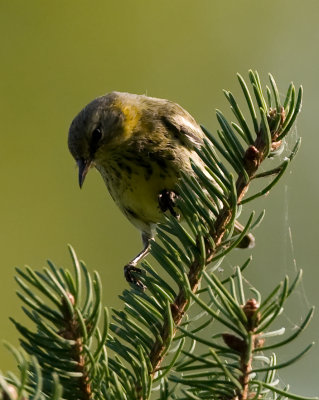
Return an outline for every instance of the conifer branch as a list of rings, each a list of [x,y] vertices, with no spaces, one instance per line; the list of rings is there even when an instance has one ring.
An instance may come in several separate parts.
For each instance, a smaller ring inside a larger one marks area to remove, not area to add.
[[[279,105],[278,95],[276,97],[277,109],[267,109],[260,90],[255,90],[256,97],[264,108],[260,108],[261,114],[261,122],[259,126],[257,119],[248,89],[242,77],[238,75],[239,81],[244,89],[244,93],[249,102],[249,107],[253,120],[256,133],[256,139],[245,151],[242,159],[238,159],[241,166],[236,183],[236,188],[229,196],[226,200],[230,206],[225,206],[215,221],[213,226],[209,233],[213,243],[213,247],[207,237],[205,239],[205,251],[206,255],[204,263],[199,255],[189,267],[188,278],[190,289],[195,294],[200,284],[202,273],[206,266],[213,261],[215,257],[221,249],[223,245],[223,239],[229,223],[234,216],[234,200],[232,196],[236,196],[235,200],[236,206],[241,203],[248,189],[250,184],[262,162],[268,157],[271,152],[278,151],[281,145],[281,139],[278,138],[286,125],[286,117],[284,107]],[[153,376],[160,367],[166,350],[165,346],[169,335],[168,322],[164,321],[160,334],[161,339],[155,342],[150,353],[150,359],[153,367],[152,374]],[[185,292],[184,288],[182,288],[171,305],[172,317],[175,323],[173,336],[175,335],[182,320],[185,310],[189,303],[189,299]],[[229,137],[233,139],[233,134],[230,127],[219,110],[217,112],[218,119],[225,132],[229,130]],[[246,123],[241,113],[239,120],[248,135],[248,141],[252,142],[252,136]],[[230,93],[226,91],[226,96],[230,101],[236,111],[234,115],[239,116],[239,109],[234,99]],[[300,89],[300,100],[294,109],[294,115],[297,115],[301,107],[302,89]],[[253,86],[258,80],[258,74],[250,71],[250,76]],[[208,138],[212,140],[213,144],[220,146],[208,131],[204,127],[203,129]],[[282,167],[279,168],[272,173],[281,173]],[[235,141],[233,148],[238,149],[238,142]],[[223,150],[220,148],[224,155],[229,148]],[[274,82],[271,76],[271,82]],[[271,128],[275,125],[275,129]]]

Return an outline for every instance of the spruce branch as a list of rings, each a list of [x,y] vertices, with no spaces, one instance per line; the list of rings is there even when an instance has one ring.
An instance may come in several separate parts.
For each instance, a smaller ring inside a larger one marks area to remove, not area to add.
[[[45,395],[54,392],[58,394],[61,390],[55,391],[56,386],[54,373],[58,375],[60,384],[63,388],[64,396],[70,400],[75,399],[90,400],[94,394],[97,399],[101,398],[98,392],[105,376],[105,370],[103,366],[105,359],[105,350],[104,345],[107,334],[107,323],[108,317],[105,310],[104,314],[105,324],[102,333],[98,328],[101,318],[102,311],[101,298],[101,284],[97,272],[93,281],[84,265],[80,264],[71,246],[70,251],[74,266],[74,276],[68,270],[58,269],[49,261],[49,268],[45,268],[42,272],[36,272],[27,267],[25,272],[17,268],[18,275],[16,279],[21,291],[17,294],[25,304],[24,311],[37,328],[36,333],[12,319],[16,327],[22,336],[21,345],[28,354],[36,356],[37,363],[40,367],[41,376],[45,383],[39,391]],[[30,374],[28,385],[33,387],[37,374]],[[86,295],[84,301],[82,297],[83,277],[85,279]],[[40,370],[31,365],[31,370]],[[20,360],[18,365],[24,365]],[[46,304],[50,301],[51,305]]]
[[[207,333],[202,329],[200,335],[196,334],[188,329],[179,328],[185,338],[193,339],[204,346],[204,353],[200,354],[195,348],[190,351],[184,351],[186,358],[175,365],[175,374],[171,374],[170,379],[183,385],[185,394],[189,397],[190,392],[196,398],[223,398],[220,390],[228,392],[227,398],[245,400],[253,398],[268,398],[267,393],[276,398],[276,394],[281,393],[279,381],[276,377],[276,370],[292,364],[301,357],[311,348],[312,344],[308,345],[301,353],[286,362],[278,363],[274,354],[267,356],[267,351],[273,348],[281,347],[291,342],[291,337],[268,346],[264,346],[266,339],[272,340],[285,333],[284,329],[273,331],[264,331],[264,320],[273,322],[278,309],[282,310],[286,301],[295,288],[298,277],[290,286],[287,277],[280,285],[279,290],[275,290],[263,301],[261,295],[256,289],[249,287],[260,300],[260,304],[255,298],[251,298],[242,303],[245,298],[245,290],[242,285],[241,272],[237,268],[238,290],[234,289],[232,294],[218,279],[215,275],[204,272],[204,277],[207,284],[205,291],[215,298],[214,304],[210,305],[197,294],[192,294],[192,298],[198,306],[219,321],[228,332],[215,333],[212,339],[206,339]],[[298,335],[304,330],[313,314],[313,309],[311,309],[296,333],[292,336]],[[287,388],[284,395],[288,398],[299,398],[299,396],[289,393]],[[265,396],[260,397],[262,388]],[[272,385],[273,391],[266,385]]]
[[[59,381],[58,375],[55,373],[52,374],[52,379],[49,391],[47,387],[46,393],[44,393],[44,385],[45,387],[43,372],[37,359],[34,355],[29,359],[23,351],[19,351],[7,343],[4,344],[15,357],[20,373],[20,377],[10,372],[6,378],[4,375],[0,374],[0,400],[28,400],[30,397],[33,400],[45,400],[46,398],[50,398],[50,400],[62,400],[62,387]]]
[[[238,73],[238,78],[248,104],[254,127],[256,137],[254,141],[251,133],[240,109],[230,92],[225,92],[226,96],[239,123],[245,133],[246,142],[250,143],[246,151],[241,145],[234,132],[221,112],[217,109],[217,118],[223,131],[219,135],[223,143],[224,147],[203,127],[205,133],[210,141],[231,164],[237,173],[236,184],[232,186],[232,179],[229,173],[224,174],[220,168],[213,166],[212,178],[223,177],[229,189],[218,194],[219,200],[223,201],[224,205],[214,222],[207,235],[197,236],[195,240],[198,245],[203,242],[201,254],[197,255],[189,266],[189,271],[187,275],[190,289],[195,294],[200,284],[202,273],[206,266],[216,259],[223,247],[223,239],[231,222],[236,216],[237,205],[243,203],[243,199],[262,162],[271,154],[277,151],[281,146],[284,135],[288,133],[287,126],[293,126],[289,122],[294,121],[301,108],[302,88],[299,89],[297,101],[294,105],[294,100],[288,92],[286,101],[288,109],[287,118],[285,108],[280,104],[278,90],[271,74],[270,79],[274,92],[276,109],[268,108],[261,89],[258,73],[250,71],[249,76],[253,86],[261,117],[259,123],[256,115],[255,108],[248,89],[242,77]],[[168,321],[164,320],[160,333],[161,340],[155,341],[150,353],[153,377],[160,367],[166,350],[165,345],[171,335]],[[174,323],[173,337],[177,331],[189,302],[189,298],[182,287],[171,306]],[[298,141],[293,151],[284,164],[272,170],[270,174],[277,174],[277,179],[279,179],[298,149],[300,141]],[[221,190],[214,187],[195,165],[194,170],[203,186],[209,191],[209,187],[216,192]],[[206,141],[206,151],[199,150],[198,154],[206,161],[206,154],[214,153],[213,149]],[[182,213],[186,218],[189,213],[181,203]],[[294,93],[294,88],[292,84],[290,91]],[[183,186],[181,192],[185,191],[185,186]],[[266,190],[271,190],[267,185]],[[256,196],[261,195],[260,191]],[[188,197],[184,196],[183,200]]]

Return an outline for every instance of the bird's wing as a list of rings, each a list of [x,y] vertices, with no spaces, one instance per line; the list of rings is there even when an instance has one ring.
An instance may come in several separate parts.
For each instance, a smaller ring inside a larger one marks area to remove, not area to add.
[[[174,103],[167,102],[166,107],[166,112],[162,116],[162,120],[165,125],[169,130],[173,132],[174,136],[180,140],[184,145],[191,148],[195,146],[195,147],[199,147],[202,143],[204,134],[200,127],[189,113],[180,106]]]

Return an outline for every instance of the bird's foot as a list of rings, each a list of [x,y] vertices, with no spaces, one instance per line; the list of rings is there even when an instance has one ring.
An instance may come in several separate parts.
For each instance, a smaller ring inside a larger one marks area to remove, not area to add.
[[[158,196],[158,200],[160,208],[165,213],[168,209],[172,215],[179,220],[180,216],[177,212],[176,212],[174,208],[176,205],[176,201],[178,197],[178,195],[173,191],[164,189],[164,190],[160,192]]]
[[[136,274],[140,274],[140,275],[145,273],[146,272],[139,268],[138,269],[135,265],[128,263],[130,264],[128,264],[124,266],[124,275],[127,281],[128,282],[136,286],[143,291],[145,291],[147,287],[144,284],[141,280],[136,277]]]

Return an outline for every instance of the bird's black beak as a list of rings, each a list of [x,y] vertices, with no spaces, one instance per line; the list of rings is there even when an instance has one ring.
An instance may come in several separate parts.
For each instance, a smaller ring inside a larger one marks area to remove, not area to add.
[[[92,162],[92,160],[86,159],[88,160],[82,159],[81,159],[77,161],[77,163],[79,171],[79,176],[78,174],[79,180],[79,185],[81,189],[85,179]]]

